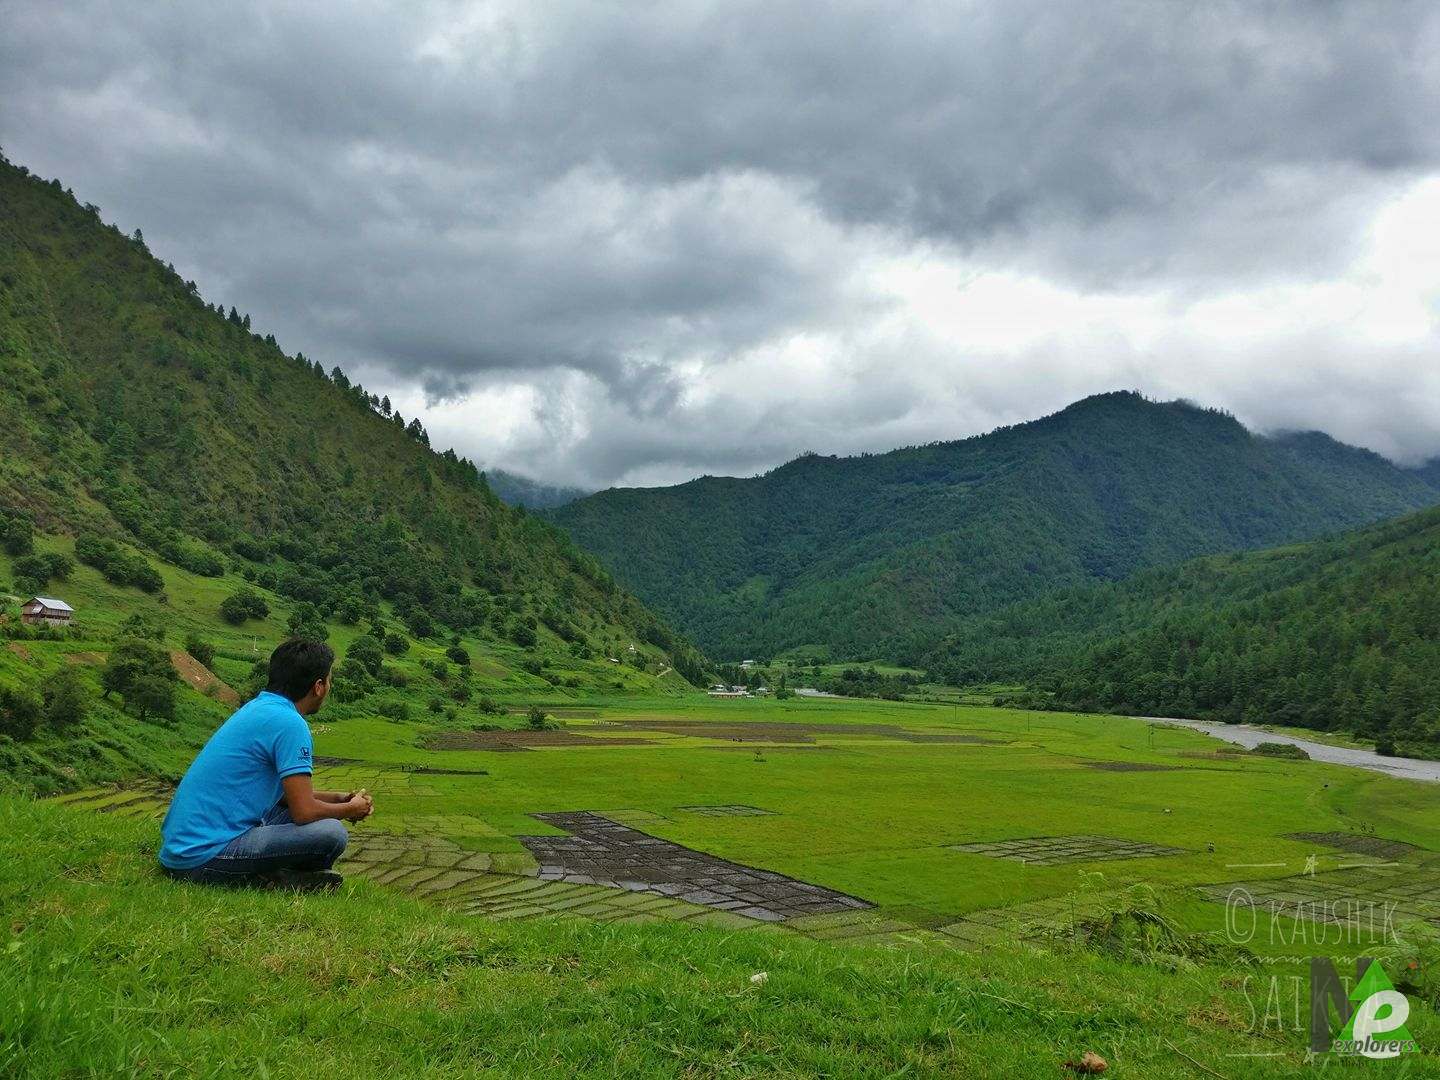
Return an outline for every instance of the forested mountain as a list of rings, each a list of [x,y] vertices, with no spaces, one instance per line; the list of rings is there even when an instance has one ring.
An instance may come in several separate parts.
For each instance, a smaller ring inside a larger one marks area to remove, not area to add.
[[[1253,434],[1227,414],[1181,402],[1156,403],[1133,393],[1110,393],[1081,401],[1055,415],[974,438],[851,458],[806,455],[756,479],[703,478],[673,488],[608,490],[562,507],[550,515],[653,607],[713,654],[730,660],[811,645],[828,646],[835,658],[885,658],[913,663],[960,619],[1067,586],[1123,577],[1135,571],[1205,554],[1262,547],[1354,527],[1440,502],[1440,474],[1408,469],[1314,432],[1268,437]]]
[[[252,329],[249,316],[207,304],[195,287],[149,253],[139,231],[127,238],[64,189],[0,160],[0,527],[81,534],[76,554],[144,588],[147,555],[202,574],[240,573],[292,599],[314,604],[322,616],[352,623],[384,600],[420,636],[441,630],[491,633],[531,644],[545,628],[576,648],[617,649],[639,639],[669,651],[678,672],[703,681],[705,661],[550,524],[503,505],[471,462],[430,449],[425,430],[334,368],[330,372]]]
[[[523,506],[529,509],[542,509],[558,507],[589,494],[585,489],[549,484],[502,470],[493,468],[485,470],[485,478],[492,491],[503,501],[512,506]]]
[[[1075,589],[969,620],[926,660],[939,677],[959,682],[1019,681],[1054,691],[1056,704],[1090,710],[1297,725],[1322,730],[1346,730],[1432,754],[1440,749],[1440,508],[1339,536],[1278,549],[1209,558],[1139,574],[1125,582]]]

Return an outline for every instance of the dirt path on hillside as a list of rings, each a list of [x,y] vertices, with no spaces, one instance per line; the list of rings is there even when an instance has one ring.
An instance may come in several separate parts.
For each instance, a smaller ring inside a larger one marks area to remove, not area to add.
[[[181,678],[198,691],[211,694],[218,700],[229,705],[238,705],[240,701],[238,693],[187,653],[180,650],[171,650],[170,657],[173,665]]]

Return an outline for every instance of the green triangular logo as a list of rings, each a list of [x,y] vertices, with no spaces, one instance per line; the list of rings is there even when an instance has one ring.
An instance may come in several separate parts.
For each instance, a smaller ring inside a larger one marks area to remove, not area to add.
[[[1348,996],[1353,1005],[1351,1016],[1339,1034],[1339,1039],[1348,1041],[1356,1038],[1354,1030],[1356,1022],[1364,1012],[1363,1006],[1374,995],[1386,992],[1394,992],[1394,986],[1378,961],[1372,961]],[[1390,1040],[1413,1041],[1406,1025],[1402,1025],[1385,1031],[1384,1038]],[[1381,1005],[1376,1019],[1384,1019],[1395,1006]]]

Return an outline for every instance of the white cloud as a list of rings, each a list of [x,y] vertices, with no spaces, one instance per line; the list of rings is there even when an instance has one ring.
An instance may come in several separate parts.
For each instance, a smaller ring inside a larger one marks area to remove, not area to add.
[[[843,453],[962,436],[1057,409],[1084,394],[1125,387],[1228,407],[1256,427],[1314,427],[1410,461],[1440,453],[1436,310],[1440,263],[1439,10],[1403,3],[1113,6],[1033,0],[940,7],[693,2],[561,7],[514,3],[164,8],[10,0],[0,51],[0,140],[12,158],[63,181],[198,282],[206,298],[237,305],[286,346],[343,368],[427,423],[433,442],[533,477],[590,484],[671,482],[704,472],[758,472],[804,449]]]

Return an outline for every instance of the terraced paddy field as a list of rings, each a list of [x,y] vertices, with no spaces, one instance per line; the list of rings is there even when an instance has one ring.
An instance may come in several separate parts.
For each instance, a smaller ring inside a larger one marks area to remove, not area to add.
[[[1184,927],[1217,935],[1226,928],[1226,897],[1249,895],[1260,923],[1335,919],[1334,906],[1373,895],[1404,917],[1440,922],[1440,788],[1346,768],[1229,752],[1201,734],[1131,719],[833,699],[780,702],[665,699],[607,703],[570,711],[557,731],[477,730],[364,718],[314,722],[318,786],[374,792],[376,815],[356,828],[340,870],[467,911],[518,918],[560,914],[624,921],[688,920],[738,928],[771,927],[829,939],[938,941],[969,949],[1000,934],[1042,936],[1138,882],[1175,890]],[[164,788],[142,785],[74,793],[61,801],[132,815],[158,814],[166,801]],[[1247,943],[1261,952],[1278,943],[1267,929]]]

